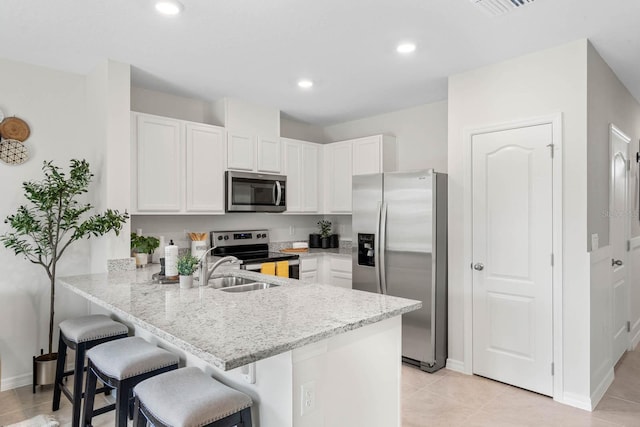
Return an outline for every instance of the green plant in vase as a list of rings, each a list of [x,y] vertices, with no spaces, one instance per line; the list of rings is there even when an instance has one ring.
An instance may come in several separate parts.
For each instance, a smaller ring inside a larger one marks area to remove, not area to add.
[[[102,213],[89,215],[94,207],[88,203],[81,203],[76,199],[87,191],[93,177],[87,160],[71,160],[68,175],[50,161],[45,161],[43,165],[44,179],[40,181],[29,181],[21,184],[28,204],[20,206],[15,214],[7,216],[5,221],[13,230],[0,236],[0,240],[6,247],[14,250],[15,255],[21,255],[29,261],[44,268],[49,279],[50,299],[48,353],[36,358],[37,369],[47,369],[42,365],[56,360],[58,354],[53,352],[53,343],[55,292],[57,265],[71,244],[82,239],[101,236],[113,231],[118,235],[129,216],[126,212],[121,214],[116,210],[108,209]]]
[[[199,261],[195,256],[189,255],[184,255],[178,258],[177,263],[177,269],[179,274],[180,286],[182,288],[190,288],[193,283],[193,274],[197,268]]]
[[[329,243],[329,236],[331,235],[332,225],[331,221],[325,220],[320,220],[317,224],[320,230],[321,242],[321,248],[329,248],[330,244]]]
[[[151,236],[147,236],[137,235],[134,231],[131,234],[131,244],[132,256],[136,256],[136,264],[140,266],[147,264],[149,257],[159,246],[160,242],[158,238]]]

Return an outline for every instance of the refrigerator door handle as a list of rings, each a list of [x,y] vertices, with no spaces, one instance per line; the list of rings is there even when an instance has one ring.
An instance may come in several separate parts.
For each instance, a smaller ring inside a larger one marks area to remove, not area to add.
[[[382,206],[382,202],[378,203],[376,228],[374,238],[374,254],[375,274],[377,290],[378,293],[382,293],[380,274],[380,234],[381,224]]]
[[[385,263],[386,242],[387,208],[388,206],[386,202],[382,202],[381,207],[381,212],[379,225],[380,229],[379,234],[379,243],[378,247],[379,259],[379,265],[381,288],[383,294],[387,294],[386,272]]]

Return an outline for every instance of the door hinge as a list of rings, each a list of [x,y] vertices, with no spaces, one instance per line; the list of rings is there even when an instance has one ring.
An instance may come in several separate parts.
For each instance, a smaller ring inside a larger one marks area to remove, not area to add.
[[[552,361],[551,366],[551,376],[554,376],[554,364]]]
[[[626,322],[627,332],[631,332],[631,325],[630,321],[628,321]]]
[[[631,249],[631,244],[630,240],[627,240],[627,251],[628,253]]]
[[[554,144],[549,144],[546,146],[550,148],[550,154],[551,158],[554,158]]]
[[[551,257],[551,266],[554,266],[554,255],[552,252]]]

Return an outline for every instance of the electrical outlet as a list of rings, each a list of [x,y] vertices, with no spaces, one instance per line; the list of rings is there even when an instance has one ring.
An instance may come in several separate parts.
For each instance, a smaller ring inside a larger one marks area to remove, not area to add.
[[[301,385],[301,416],[308,414],[315,409],[316,401],[316,386],[315,381],[310,381]]]

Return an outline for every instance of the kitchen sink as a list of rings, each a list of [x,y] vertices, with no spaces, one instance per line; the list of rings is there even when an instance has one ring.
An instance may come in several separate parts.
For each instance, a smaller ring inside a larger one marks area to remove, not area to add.
[[[280,285],[270,283],[260,282],[253,282],[251,283],[242,284],[228,287],[220,288],[220,290],[227,292],[245,292],[257,290],[261,290],[279,286]]]
[[[235,287],[241,285],[245,285],[249,283],[255,283],[255,280],[241,277],[233,276],[224,276],[222,277],[217,277],[209,279],[208,285],[216,289],[222,289],[230,287]]]

